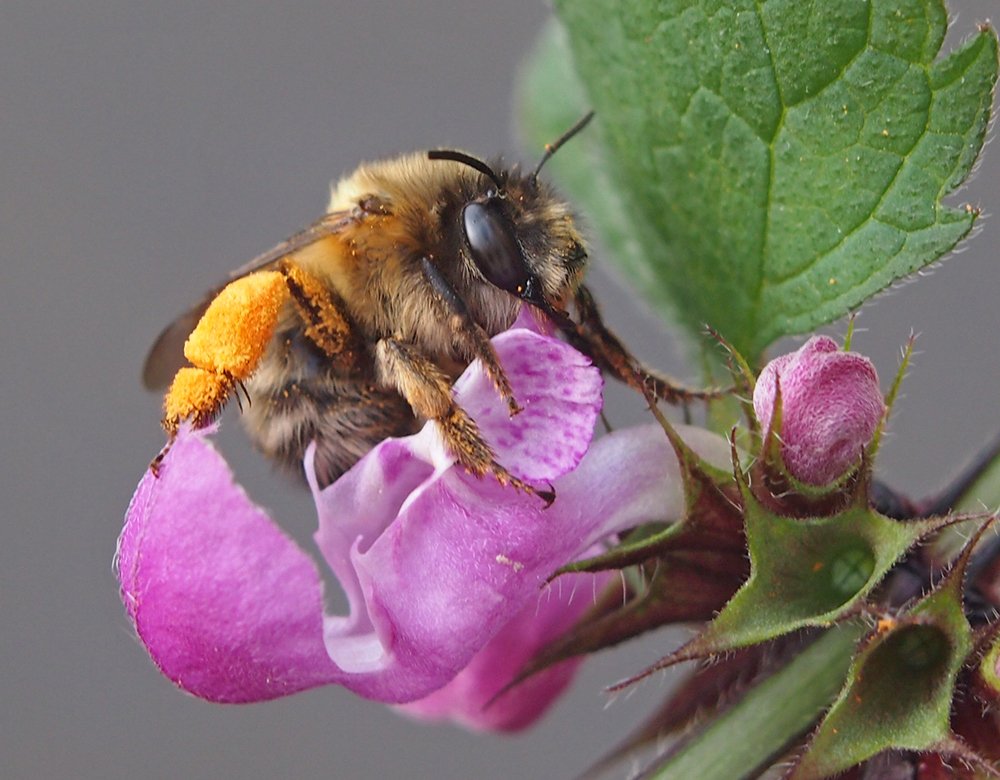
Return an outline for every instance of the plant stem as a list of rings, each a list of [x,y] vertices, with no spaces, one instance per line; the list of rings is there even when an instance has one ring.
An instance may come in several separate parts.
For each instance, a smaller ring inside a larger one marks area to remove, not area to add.
[[[842,687],[856,644],[863,632],[863,626],[856,623],[845,623],[832,628],[787,665],[749,691],[746,696],[649,774],[655,780],[666,780],[698,777],[703,780],[727,780],[753,776],[777,757],[790,743],[809,729]]]

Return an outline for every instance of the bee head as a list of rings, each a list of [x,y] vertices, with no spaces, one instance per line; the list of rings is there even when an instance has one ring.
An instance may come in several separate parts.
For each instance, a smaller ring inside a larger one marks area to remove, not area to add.
[[[469,255],[486,281],[558,319],[565,315],[560,311],[567,289],[574,286],[582,272],[586,254],[568,209],[538,178],[541,168],[566,141],[585,127],[593,116],[592,111],[553,144],[547,145],[544,156],[531,174],[525,176],[513,171],[496,171],[484,161],[461,152],[449,150],[435,150],[427,153],[430,160],[449,160],[467,165],[482,174],[493,185],[463,205],[461,212],[462,231]]]

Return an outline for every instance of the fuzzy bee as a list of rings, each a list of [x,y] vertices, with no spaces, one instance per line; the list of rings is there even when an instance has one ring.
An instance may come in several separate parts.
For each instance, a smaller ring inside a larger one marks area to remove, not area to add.
[[[320,486],[328,485],[384,438],[410,434],[434,419],[451,451],[468,471],[551,499],[551,494],[520,482],[498,462],[473,421],[453,399],[450,386],[468,363],[478,358],[513,416],[520,409],[489,339],[510,326],[525,303],[550,318],[573,345],[590,356],[600,368],[630,385],[671,401],[706,395],[683,389],[643,368],[603,324],[589,291],[581,282],[588,254],[570,208],[538,177],[542,164],[592,118],[589,114],[551,145],[533,172],[495,166],[460,151],[431,151],[363,165],[335,186],[328,212],[318,221],[241,268],[162,332],[147,357],[142,378],[150,390],[168,386],[163,424],[171,438],[185,419],[200,427],[213,420],[229,397],[242,390],[249,401],[242,416],[253,443],[278,463],[300,471],[306,446],[315,441],[315,473]]]

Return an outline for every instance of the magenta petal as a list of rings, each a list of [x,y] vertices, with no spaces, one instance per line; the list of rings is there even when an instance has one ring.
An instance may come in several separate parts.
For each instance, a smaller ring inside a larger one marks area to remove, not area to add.
[[[584,656],[565,661],[530,677],[494,700],[496,696],[544,646],[567,631],[593,606],[596,596],[613,576],[609,572],[596,575],[582,574],[565,576],[539,594],[535,603],[530,602],[503,627],[448,684],[423,699],[399,706],[399,710],[413,717],[428,720],[452,720],[472,730],[515,731],[528,727],[544,714],[570,683]]]
[[[161,466],[159,478],[147,471],[130,505],[119,542],[117,564],[122,599],[138,635],[161,671],[183,689],[207,699],[223,702],[243,702],[274,698],[333,681],[335,671],[322,641],[322,588],[313,562],[235,485],[227,465],[203,436],[183,429]]]
[[[431,446],[420,452],[415,445],[427,441],[423,434],[409,439],[410,450],[391,442],[376,449],[374,457],[316,496],[321,518],[316,542],[351,596],[351,616],[327,619],[327,648],[337,664],[353,674],[341,682],[363,696],[397,703],[422,698],[451,680],[519,611],[535,602],[547,576],[611,532],[644,522],[679,518],[684,506],[676,458],[658,425],[619,431],[596,442],[577,469],[554,482],[557,499],[547,510],[541,500],[434,463],[435,451]],[[381,502],[369,470],[416,474],[415,461],[425,459],[427,480],[411,493],[395,513],[383,502],[384,517],[368,516],[372,527],[385,528],[376,538],[365,535],[352,539],[339,528],[343,494],[353,495],[356,507],[377,506]],[[699,431],[694,445],[718,463],[725,463],[729,450],[724,440]]]
[[[537,498],[502,487],[490,476],[477,480],[456,466],[432,422],[416,436],[384,442],[333,485],[315,496],[320,514],[319,547],[348,595],[350,614],[326,620],[327,647],[334,662],[352,675],[342,683],[366,697],[398,702],[421,698],[450,680],[537,591],[545,577],[583,548],[579,534],[564,535],[554,547],[543,539],[557,514]],[[499,335],[493,342],[523,411],[512,420],[504,403],[476,363],[455,384],[456,399],[478,422],[501,463],[526,480],[545,483],[574,468],[585,454],[601,404],[602,379],[589,361],[564,343],[519,328]],[[516,592],[505,592],[511,572],[517,574]]]
[[[498,461],[519,477],[536,482],[550,480],[574,468],[579,462],[591,441],[594,423],[602,405],[603,378],[589,359],[563,342],[523,329],[512,329],[493,338],[493,344],[510,379],[516,400],[523,410],[511,419],[507,405],[497,394],[483,370],[467,370],[455,384],[455,395],[461,405],[477,422],[485,438],[493,447]]]

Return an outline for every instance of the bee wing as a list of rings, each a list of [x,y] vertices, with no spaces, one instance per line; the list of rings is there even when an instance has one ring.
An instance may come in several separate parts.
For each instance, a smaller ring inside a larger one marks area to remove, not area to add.
[[[270,266],[321,239],[339,232],[357,217],[351,212],[339,211],[326,214],[319,220],[232,272],[226,281],[211,289],[198,304],[179,316],[160,333],[147,355],[142,372],[142,383],[148,390],[159,390],[167,387],[177,372],[186,362],[183,351],[185,342],[213,300],[230,282]]]

